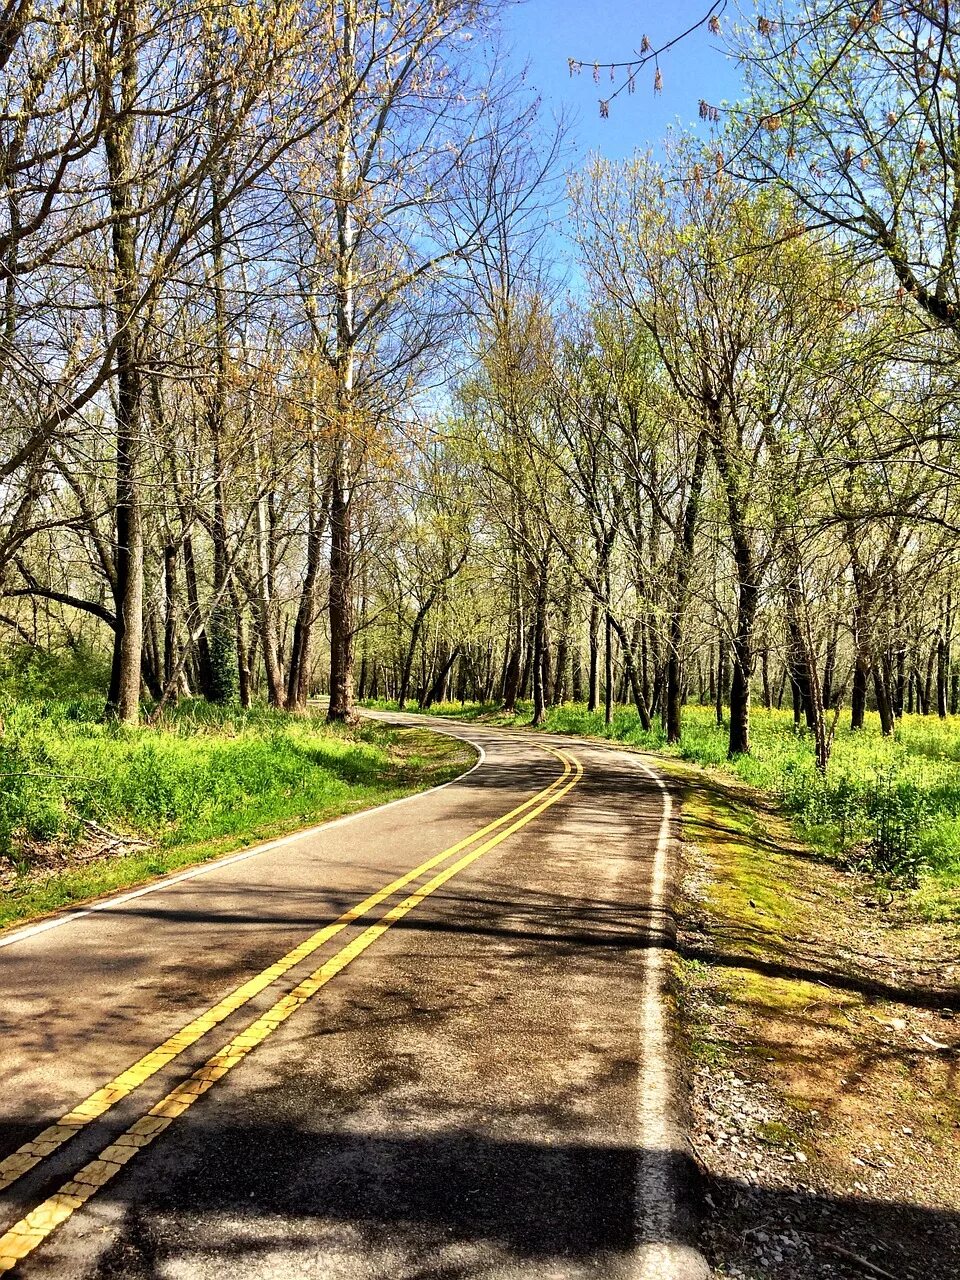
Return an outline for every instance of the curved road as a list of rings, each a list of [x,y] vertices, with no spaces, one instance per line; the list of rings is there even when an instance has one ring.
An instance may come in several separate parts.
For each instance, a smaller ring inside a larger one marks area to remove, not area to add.
[[[687,1245],[682,1142],[671,1118],[669,1057],[661,991],[668,938],[665,913],[672,806],[666,789],[639,756],[599,745],[443,721],[435,727],[476,744],[483,757],[466,776],[445,787],[246,852],[86,910],[0,937],[0,1267],[22,1277],[190,1279],[240,1277],[517,1280],[529,1277],[690,1277],[703,1274],[699,1255]]]

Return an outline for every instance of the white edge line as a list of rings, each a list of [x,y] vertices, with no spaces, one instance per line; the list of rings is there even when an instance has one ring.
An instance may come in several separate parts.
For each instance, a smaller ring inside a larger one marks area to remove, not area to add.
[[[160,879],[132,891],[101,900],[88,906],[15,931],[0,938],[0,949],[53,929],[60,927],[97,912],[108,910],[136,899],[303,839],[308,839],[335,827],[380,813],[390,808],[420,799],[464,780],[485,762],[486,754],[482,745],[468,738],[430,726],[431,730],[460,741],[465,741],[478,751],[478,757],[472,766],[463,773],[445,783],[325,822],[255,846],[237,853],[211,860],[199,866]]]

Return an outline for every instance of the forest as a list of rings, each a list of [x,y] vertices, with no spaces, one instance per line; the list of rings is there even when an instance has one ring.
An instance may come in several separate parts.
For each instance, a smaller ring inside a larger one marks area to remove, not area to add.
[[[615,736],[730,768],[776,793],[827,846],[867,853],[878,869],[915,881],[925,868],[960,883],[960,365],[960,24],[954,4],[795,0],[738,15],[715,4],[697,25],[741,67],[744,97],[735,104],[700,101],[698,130],[675,130],[653,151],[570,166],[570,124],[551,117],[501,47],[499,0],[337,0],[170,4],[157,0],[6,0],[0,18],[0,275],[0,595],[6,795],[0,833],[7,852],[76,818],[108,814],[57,779],[58,741],[70,723],[90,726],[90,769],[107,734],[263,716],[277,733],[315,697],[349,730],[360,703],[450,711]],[[644,41],[619,64],[569,63],[587,110],[617,114],[660,88],[669,52]]]

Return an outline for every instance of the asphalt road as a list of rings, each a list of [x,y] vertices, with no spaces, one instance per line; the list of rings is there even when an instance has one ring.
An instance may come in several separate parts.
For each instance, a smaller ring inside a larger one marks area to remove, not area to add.
[[[685,1247],[682,1144],[670,1108],[671,1071],[661,991],[671,818],[669,795],[638,756],[604,747],[446,722],[441,727],[482,747],[484,758],[467,776],[443,788],[217,863],[59,923],[0,937],[0,1270],[26,1277],[225,1279],[229,1277],[460,1278],[686,1277],[701,1273],[698,1255]]]

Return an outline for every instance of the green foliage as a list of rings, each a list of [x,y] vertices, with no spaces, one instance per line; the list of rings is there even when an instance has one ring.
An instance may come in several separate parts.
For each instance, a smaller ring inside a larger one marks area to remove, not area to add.
[[[383,800],[455,774],[462,765],[445,746],[437,753],[412,754],[397,732],[375,725],[352,728],[328,725],[312,717],[292,717],[260,705],[246,712],[237,706],[218,707],[190,700],[169,711],[157,727],[132,728],[101,720],[102,700],[17,700],[0,692],[0,873],[12,863],[28,892],[27,874],[52,846],[67,850],[90,833],[85,822],[149,841],[151,848],[133,871],[135,879],[169,868],[168,853],[212,842],[241,843]],[[15,903],[0,908],[0,921],[24,914]],[[112,884],[87,887],[85,893],[100,891]]]
[[[10,648],[0,649],[0,689],[13,698],[28,699],[64,699],[103,698],[109,685],[110,671],[109,659],[101,653],[81,644],[59,650],[48,650],[26,644],[20,644]]]
[[[221,603],[214,609],[209,626],[210,665],[212,682],[211,695],[213,702],[223,705],[231,702],[237,695],[239,677],[237,663],[235,625],[235,615],[229,604]]]

